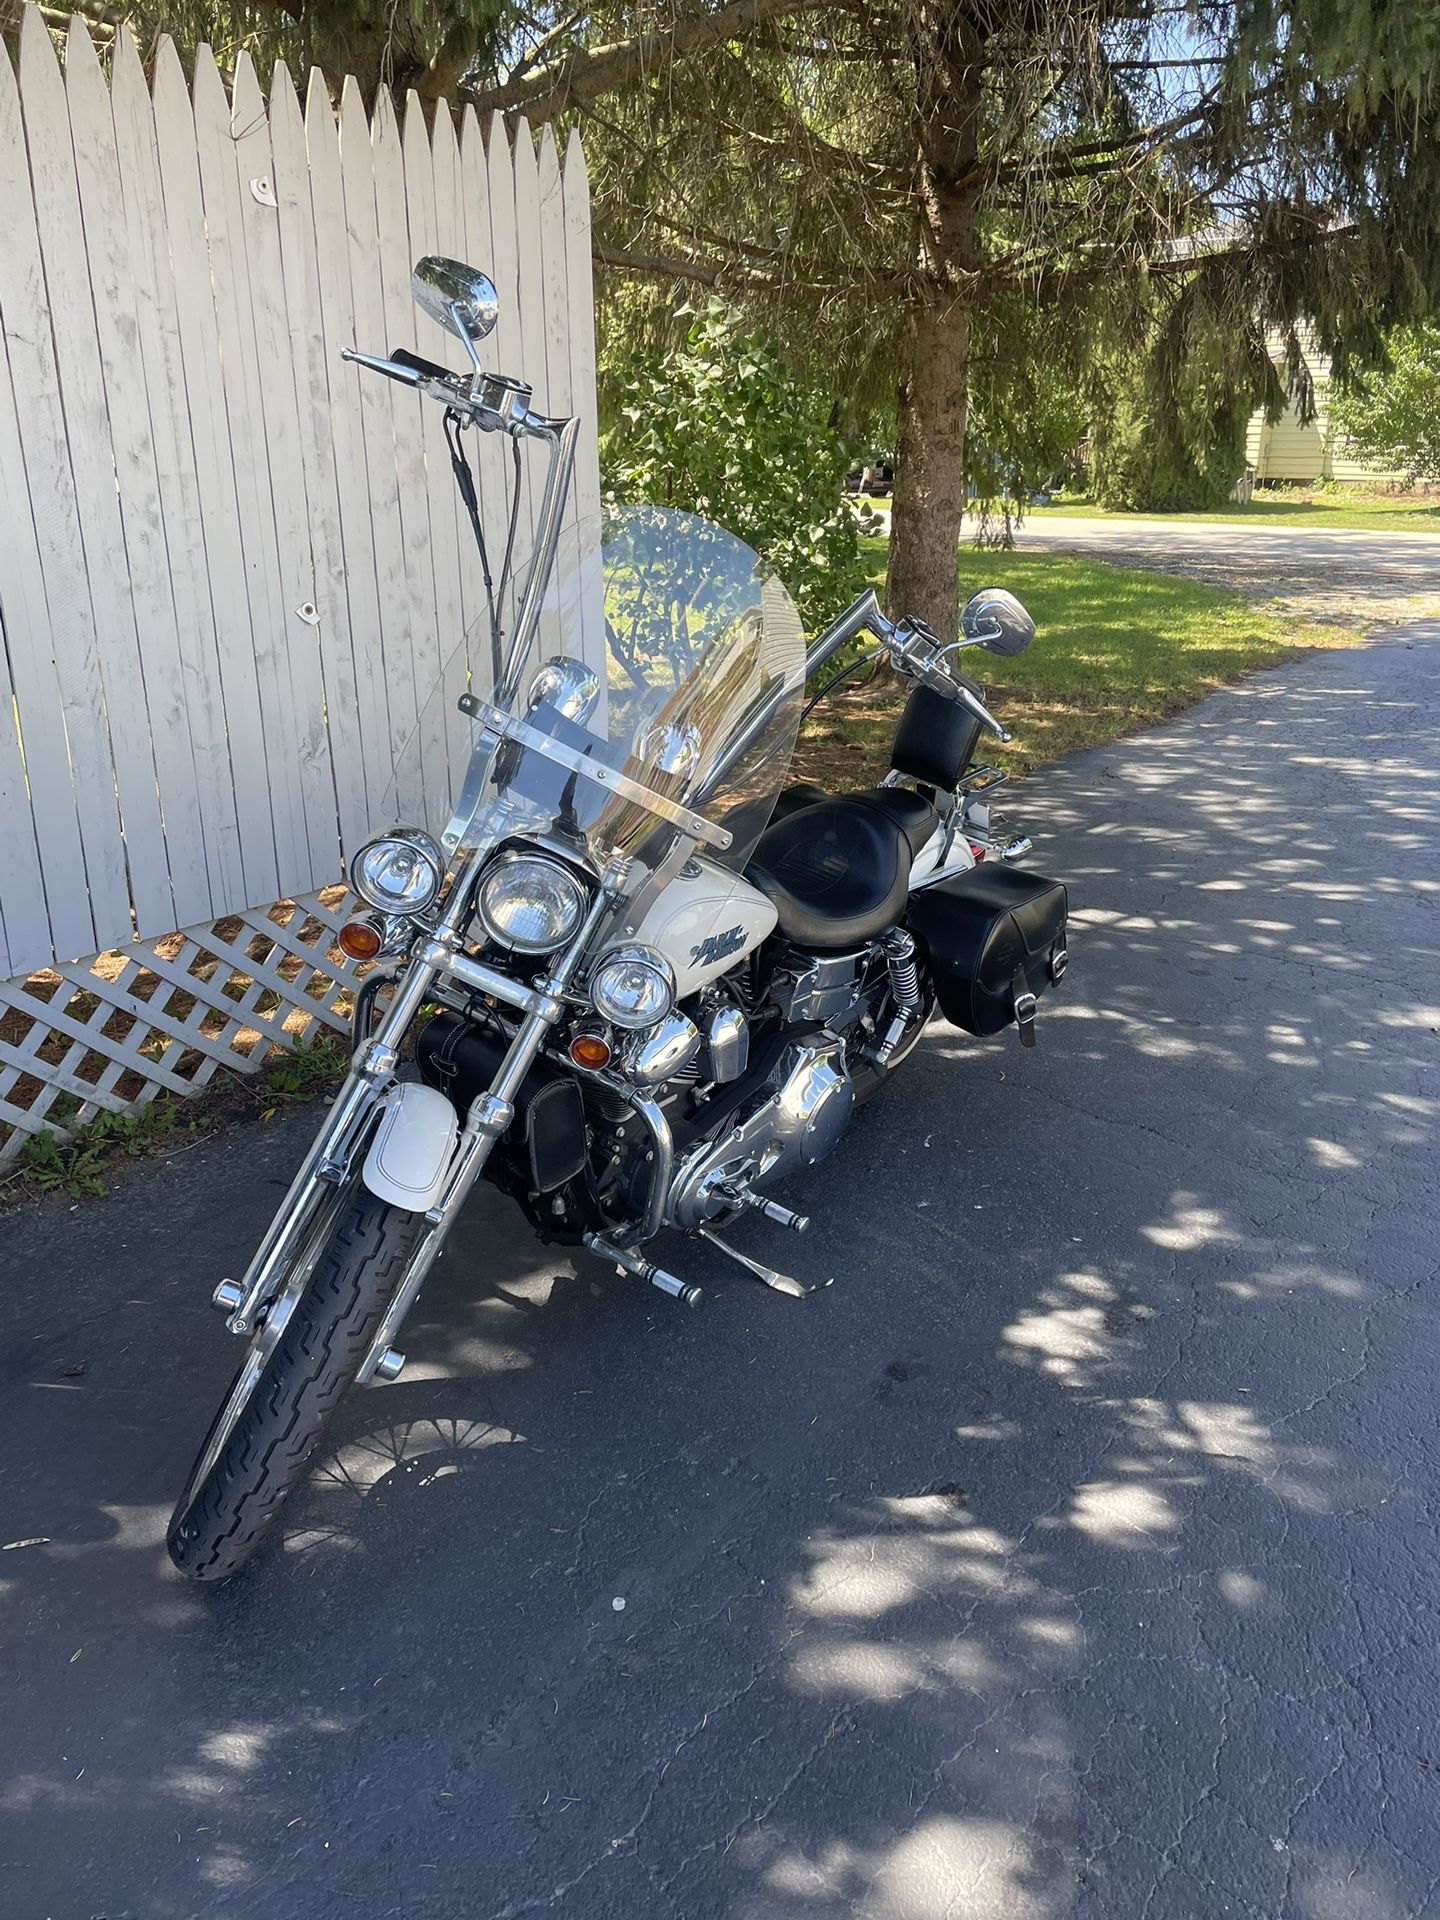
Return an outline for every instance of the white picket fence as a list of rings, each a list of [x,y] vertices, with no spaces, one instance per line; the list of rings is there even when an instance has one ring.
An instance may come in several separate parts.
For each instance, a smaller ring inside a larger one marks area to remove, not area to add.
[[[63,65],[37,12],[24,15],[17,72],[0,46],[0,994],[0,1159],[27,1133],[203,1083],[222,1061],[251,1066],[314,1022],[342,1025],[346,963],[332,943],[341,849],[363,837],[430,683],[482,603],[483,584],[433,404],[339,360],[340,346],[409,347],[454,364],[459,350],[412,307],[408,272],[419,255],[448,252],[489,270],[502,297],[492,363],[530,381],[544,410],[595,419],[589,191],[578,140],[560,158],[551,135],[438,112],[430,129],[413,96],[401,116],[383,91],[369,117],[352,82],[334,111],[324,80],[312,75],[303,110],[283,66],[265,96],[243,56],[228,89],[205,49],[188,86],[173,46],[161,44],[150,85],[129,36],[117,32],[108,80],[84,29],[71,29]],[[482,502],[491,528],[504,528],[508,449],[483,441],[477,455]],[[571,513],[596,511],[599,481],[593,427],[582,440]],[[522,544],[533,502],[521,501]]]

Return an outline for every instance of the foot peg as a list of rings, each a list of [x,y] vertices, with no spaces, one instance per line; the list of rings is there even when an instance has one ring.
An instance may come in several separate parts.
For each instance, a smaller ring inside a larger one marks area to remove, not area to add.
[[[711,1229],[702,1225],[695,1230],[698,1235],[745,1269],[771,1289],[794,1298],[805,1298],[829,1283],[806,1284],[750,1258],[733,1248]]]
[[[737,1206],[756,1210],[773,1223],[798,1233],[808,1230],[810,1219],[744,1186],[736,1185],[720,1189],[725,1198]]]
[[[643,1279],[666,1294],[693,1308],[701,1304],[703,1296],[701,1288],[687,1285],[675,1276],[646,1260],[633,1250],[613,1244],[597,1234],[587,1233],[584,1237],[584,1244],[601,1258],[615,1265],[617,1269]]]

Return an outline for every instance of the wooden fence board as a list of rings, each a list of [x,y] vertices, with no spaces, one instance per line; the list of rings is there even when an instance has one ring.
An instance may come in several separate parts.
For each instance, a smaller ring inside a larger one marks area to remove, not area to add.
[[[248,567],[244,544],[236,469],[202,195],[197,136],[188,87],[173,43],[167,37],[158,45],[154,81],[155,128],[184,378],[183,404],[190,435],[200,521],[199,530],[176,529],[176,556],[186,558],[209,604],[215,632],[218,670],[230,762],[244,892],[251,899],[282,892],[272,809],[268,744],[263,726]]]
[[[428,700],[439,673],[440,648],[428,489],[424,463],[424,435],[438,429],[432,402],[392,385],[398,513],[406,563],[409,645],[418,721],[425,733],[426,756],[438,749],[436,714]],[[410,269],[413,264],[405,192],[405,170],[399,125],[388,89],[379,90],[372,121],[372,147],[384,328],[384,351],[396,347],[417,350],[416,309],[410,294]]]
[[[138,653],[139,703],[148,727],[173,919],[187,925],[207,915],[212,907],[172,584],[160,508],[159,482],[140,334],[134,248],[126,226],[110,96],[87,29],[72,20],[67,42],[65,85],[94,316],[93,336],[110,425],[123,546],[115,558],[126,572]]]
[[[316,265],[324,354],[325,391],[316,385],[315,407],[324,413],[333,448],[338,520],[340,576],[330,588],[344,603],[352,651],[365,819],[362,833],[374,825],[389,777],[390,743],[384,639],[377,573],[377,544],[372,523],[373,494],[368,478],[361,383],[369,378],[340,358],[340,347],[357,343],[338,129],[324,76],[312,69],[307,87],[305,133],[316,241]],[[320,446],[323,427],[317,422],[315,436]],[[322,604],[321,621],[332,617]],[[342,819],[346,789],[341,785]]]
[[[319,284],[318,241],[305,129],[290,74],[281,62],[274,71],[269,102],[274,191],[296,405],[295,413],[312,570],[312,626],[302,606],[293,612],[292,652],[310,653],[306,637],[313,634],[323,695],[317,730],[324,745],[332,833],[337,819],[340,847],[353,848],[369,831],[370,815],[359,721],[359,698],[345,578],[329,378],[330,349],[325,334]],[[323,866],[314,878],[329,877]]]
[[[217,631],[203,565],[204,534],[188,399],[188,384],[153,110],[136,46],[127,31],[115,37],[110,95],[115,132],[117,170],[134,273],[139,368],[144,380],[154,454],[157,506],[164,536],[199,833],[210,902],[236,899],[245,889],[233,768],[227,735]],[[172,814],[166,809],[167,839],[172,833]]]
[[[266,420],[250,288],[250,275],[230,104],[208,47],[197,54],[193,93],[196,139],[238,509],[261,724],[269,784],[272,826],[281,873],[309,874],[297,721],[291,694],[284,593],[265,441]]]
[[[492,234],[488,171],[484,141],[476,111],[467,105],[461,122],[459,191],[464,220],[464,259],[495,278],[495,250]],[[477,434],[472,440],[469,451],[476,474],[482,521],[486,533],[492,579],[498,566],[507,523],[508,497],[506,484],[508,449]],[[471,665],[485,690],[492,688],[489,606],[482,569],[470,533],[470,550],[474,599],[471,617]],[[501,365],[499,324],[481,352],[487,365]]]
[[[38,10],[21,18],[18,70],[0,46],[0,921],[0,1001],[20,1027],[0,1052],[0,1159],[33,1131],[200,1083],[225,1059],[251,1068],[318,1018],[333,1025],[345,964],[328,945],[337,907],[316,892],[339,878],[341,852],[384,823],[397,753],[415,732],[432,768],[455,760],[469,731],[429,697],[442,665],[486,607],[482,570],[451,479],[439,408],[339,360],[340,346],[409,346],[459,369],[464,349],[417,316],[408,289],[413,259],[436,250],[491,272],[502,304],[484,363],[527,380],[542,411],[585,414],[569,520],[596,501],[587,196],[580,152],[529,132],[440,109],[429,127],[412,97],[400,122],[383,90],[370,116],[350,80],[336,115],[324,84],[311,76],[303,111],[283,65],[265,95],[245,54],[226,82],[203,47],[188,85],[169,39],[157,41],[151,87],[127,31],[113,35],[108,80],[81,25],[70,28],[63,69]],[[502,436],[468,436],[493,568],[504,552],[513,448]],[[232,916],[285,951],[247,979]],[[528,557],[541,458],[524,461],[516,552]],[[65,984],[52,1003],[23,988],[26,973],[56,965]],[[149,1001],[156,981],[193,995],[182,1016]],[[490,683],[488,640],[472,659],[481,686]],[[102,1031],[123,1010],[134,1032]]]
[[[307,889],[335,876],[340,860],[334,779],[324,703],[317,628],[303,610],[314,606],[316,588],[298,424],[303,395],[297,375],[281,260],[272,150],[266,109],[249,55],[239,54],[232,83],[232,160],[246,264],[260,410],[262,475],[267,470],[275,546],[278,623],[274,634],[277,663],[285,669],[279,697],[290,697],[286,723],[301,799],[294,884]]]
[[[407,572],[397,479],[394,400],[404,397],[391,382],[359,370],[354,378],[365,442],[371,530],[377,573],[389,734],[388,760],[393,760],[415,728],[416,681],[410,631],[415,613]],[[341,95],[340,148],[356,345],[365,351],[384,354],[387,345],[370,126],[356,82],[347,79]]]
[[[22,315],[21,325],[5,328],[17,447],[6,463],[20,554],[33,538],[43,581],[43,609],[30,593],[17,604],[7,599],[5,624],[54,940],[62,951],[124,937],[129,911],[97,636],[49,313],[50,297],[39,245],[37,199],[30,175],[20,97],[8,59],[0,48],[0,204],[5,207],[5,243],[0,249],[0,312]],[[44,963],[37,942],[27,938],[19,965]],[[51,59],[47,43],[38,55]]]
[[[104,849],[87,845],[87,877],[107,855],[128,876],[128,897],[99,933],[107,940],[132,936],[130,903],[152,923],[177,918],[168,867],[134,607],[130,589],[110,422],[65,89],[49,36],[34,13],[26,13],[21,32],[20,75],[35,208],[64,413],[67,443],[56,451],[57,463],[68,457],[88,579],[98,673],[79,688],[66,674],[67,718],[75,698],[104,703],[110,750],[101,763],[102,779],[113,780],[123,823],[123,839]]]

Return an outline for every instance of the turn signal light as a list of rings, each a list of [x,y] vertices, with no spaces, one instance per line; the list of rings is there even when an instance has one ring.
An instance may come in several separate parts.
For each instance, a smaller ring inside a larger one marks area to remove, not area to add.
[[[586,1032],[575,1035],[569,1046],[569,1056],[576,1065],[589,1070],[603,1069],[608,1064],[612,1056],[612,1048],[602,1035]]]
[[[337,943],[346,955],[357,961],[373,960],[379,953],[383,944],[381,931],[369,919],[357,919],[344,923],[337,936]]]

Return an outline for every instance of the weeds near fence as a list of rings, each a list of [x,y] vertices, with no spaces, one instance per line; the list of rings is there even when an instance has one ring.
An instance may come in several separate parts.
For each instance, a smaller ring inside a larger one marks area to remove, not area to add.
[[[185,1098],[161,1092],[145,1106],[128,1112],[102,1112],[72,1132],[45,1131],[28,1138],[0,1184],[0,1210],[45,1197],[83,1198],[103,1194],[127,1163],[177,1151],[225,1121],[243,1118],[271,1120],[279,1111],[325,1097],[339,1084],[349,1063],[347,1042],[326,1034],[276,1057],[256,1076],[222,1070],[199,1097]]]

